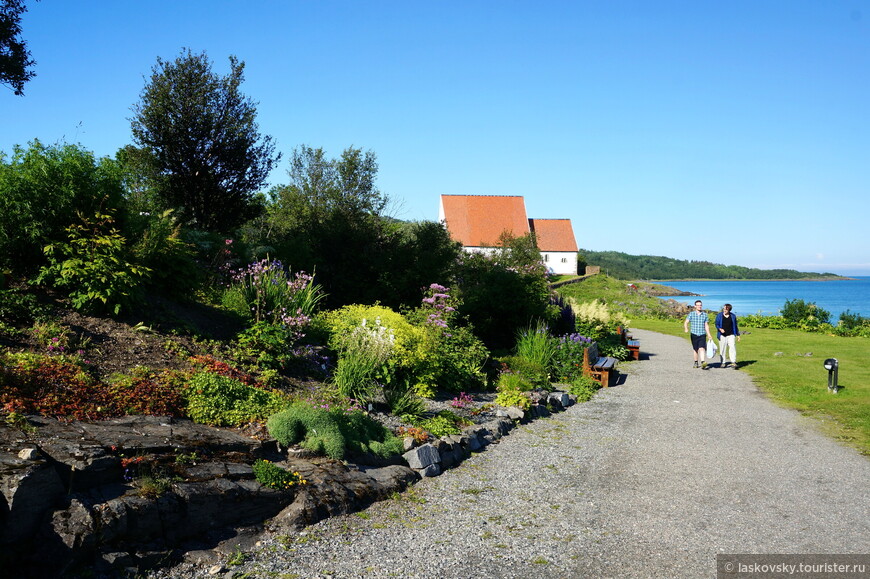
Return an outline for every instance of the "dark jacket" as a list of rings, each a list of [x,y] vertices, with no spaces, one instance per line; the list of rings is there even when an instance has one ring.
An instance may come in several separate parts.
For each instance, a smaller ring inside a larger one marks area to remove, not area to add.
[[[722,325],[724,316],[721,310],[717,315],[715,321],[715,325],[717,329],[717,339],[721,338],[722,334]],[[734,335],[739,337],[740,333],[738,327],[737,316],[732,312],[730,315],[733,321]]]

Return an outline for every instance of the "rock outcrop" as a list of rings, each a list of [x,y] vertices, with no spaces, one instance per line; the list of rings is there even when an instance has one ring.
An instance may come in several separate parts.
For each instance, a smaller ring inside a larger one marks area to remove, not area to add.
[[[517,409],[498,410],[494,419],[465,428],[464,432],[418,446],[408,441],[405,454],[389,462],[369,457],[354,457],[355,462],[343,462],[280,448],[274,441],[264,441],[229,430],[198,425],[186,420],[138,416],[98,422],[62,422],[33,415],[21,429],[0,424],[0,567],[18,577],[54,577],[82,565],[111,575],[120,571],[133,573],[183,559],[216,560],[223,546],[266,532],[292,533],[323,518],[360,509],[405,488],[420,477],[435,476],[509,433],[517,421],[543,416],[574,403],[564,392],[541,397],[528,413]],[[306,481],[278,491],[259,484],[251,467],[256,459],[269,460]]]

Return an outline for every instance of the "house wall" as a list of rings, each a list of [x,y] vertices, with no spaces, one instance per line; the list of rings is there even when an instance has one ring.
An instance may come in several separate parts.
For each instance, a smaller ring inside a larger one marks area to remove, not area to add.
[[[564,275],[577,275],[577,252],[541,252],[544,263],[549,273]]]
[[[577,252],[541,252],[542,260],[549,273],[563,275],[577,275]],[[481,253],[490,255],[496,252],[499,248],[477,247],[463,247],[463,250],[468,253]]]

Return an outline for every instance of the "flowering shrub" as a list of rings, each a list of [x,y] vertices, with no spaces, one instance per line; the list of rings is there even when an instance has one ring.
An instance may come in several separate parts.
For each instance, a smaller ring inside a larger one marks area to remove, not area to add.
[[[328,346],[338,355],[333,380],[343,395],[368,401],[380,384],[399,383],[411,373],[415,348],[421,333],[419,329],[414,327],[400,314],[382,306],[349,305],[326,313],[319,319],[328,333]]]
[[[365,319],[344,336],[339,336],[337,343],[339,354],[338,364],[333,379],[340,393],[362,401],[368,401],[372,398],[376,384],[375,379],[379,370],[381,370],[392,353],[395,341],[394,333],[381,323],[380,318],[375,318],[372,324]]]
[[[564,383],[570,382],[575,378],[582,375],[582,367],[584,351],[592,342],[591,339],[576,333],[572,333],[558,338],[557,348],[552,360],[551,367],[554,380]]]
[[[566,299],[574,311],[576,318],[576,330],[581,334],[597,342],[609,334],[615,334],[618,326],[627,327],[630,322],[619,312],[611,312],[605,303],[595,299],[591,302],[579,303],[571,298]]]
[[[232,285],[224,293],[223,304],[253,322],[266,322],[283,325],[293,331],[297,340],[304,335],[303,329],[310,323],[310,317],[325,296],[319,285],[313,284],[313,276],[303,272],[297,272],[291,280],[280,261],[263,259],[233,273]]]
[[[432,283],[427,289],[420,307],[409,314],[409,320],[421,327],[422,331],[413,352],[406,361],[416,382],[415,389],[420,396],[430,397],[439,389],[454,391],[476,390],[484,386],[485,379],[482,368],[489,354],[485,346],[473,333],[470,328],[458,325],[457,309],[461,301],[452,294],[450,288]]]

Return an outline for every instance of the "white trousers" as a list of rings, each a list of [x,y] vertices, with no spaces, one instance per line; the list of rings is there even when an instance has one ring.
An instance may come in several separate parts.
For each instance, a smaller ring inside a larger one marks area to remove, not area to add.
[[[719,341],[719,351],[722,361],[725,362],[726,356],[726,350],[730,350],[730,361],[732,364],[736,364],[736,358],[737,354],[736,347],[736,336],[734,335],[726,336],[721,334]]]

